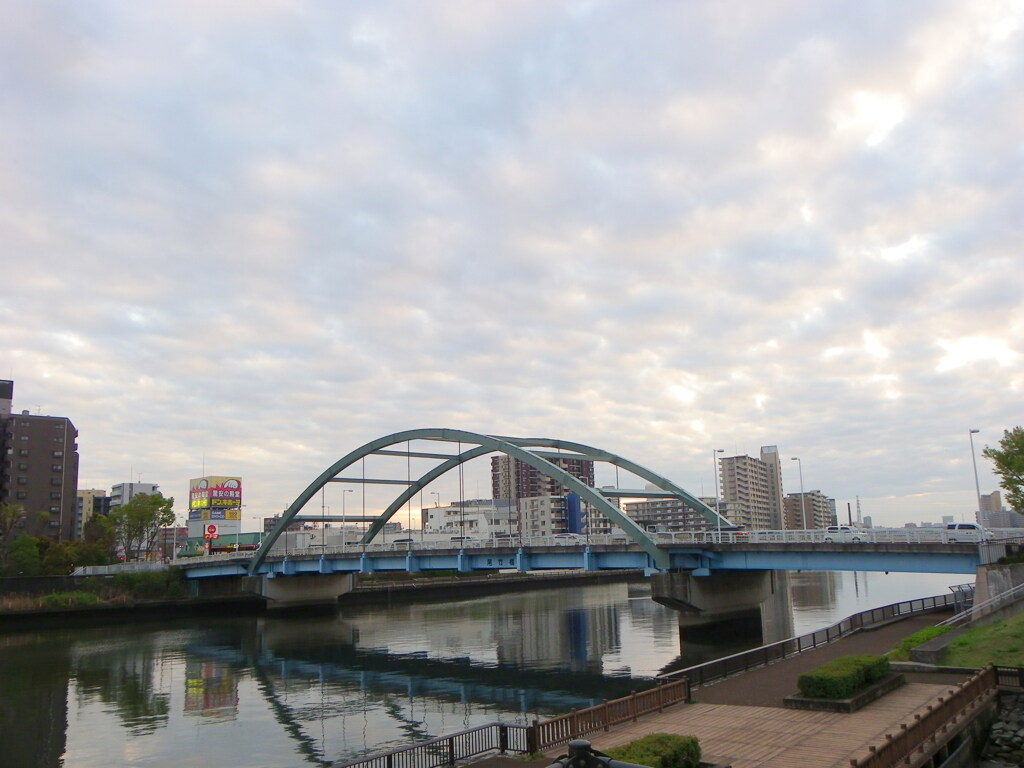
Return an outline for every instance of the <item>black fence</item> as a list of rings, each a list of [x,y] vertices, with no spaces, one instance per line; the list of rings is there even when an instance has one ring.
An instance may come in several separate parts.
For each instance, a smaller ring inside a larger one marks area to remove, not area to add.
[[[799,636],[663,675],[658,679],[667,680],[688,678],[693,689],[761,666],[805,652],[834,641],[860,629],[913,615],[958,607],[961,597],[954,593],[896,603],[855,614],[827,628]]]

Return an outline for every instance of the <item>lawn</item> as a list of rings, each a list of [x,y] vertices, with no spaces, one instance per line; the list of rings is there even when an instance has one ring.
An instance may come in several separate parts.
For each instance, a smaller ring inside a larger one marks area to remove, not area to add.
[[[969,629],[950,643],[941,663],[948,666],[981,667],[990,664],[1013,666],[1024,666],[1024,613],[1020,613],[1003,621],[987,626]]]

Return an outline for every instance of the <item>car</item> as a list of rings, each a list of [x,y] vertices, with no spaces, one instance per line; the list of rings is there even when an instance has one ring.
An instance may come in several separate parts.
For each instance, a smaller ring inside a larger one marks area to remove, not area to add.
[[[946,527],[946,540],[950,542],[964,541],[967,542],[993,539],[994,535],[992,532],[975,523],[949,523]]]
[[[469,536],[452,536],[451,541],[456,543],[473,542],[479,541],[479,539]]]
[[[860,542],[867,539],[867,531],[848,525],[836,525],[834,526],[827,526],[824,538],[824,542],[843,541]]]
[[[570,543],[581,543],[586,541],[586,537],[581,534],[575,533],[556,533],[552,538],[561,542]]]

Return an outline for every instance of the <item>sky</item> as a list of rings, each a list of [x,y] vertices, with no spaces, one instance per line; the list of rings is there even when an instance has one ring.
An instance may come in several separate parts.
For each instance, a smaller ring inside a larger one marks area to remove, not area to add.
[[[714,495],[714,450],[757,456],[762,444],[780,447],[785,492],[817,489],[885,525],[973,515],[977,503],[969,430],[973,428],[981,493],[999,489],[981,449],[1024,420],[1024,223],[1024,1],[849,2],[805,0],[694,2],[426,0],[325,3],[294,0],[107,2],[0,2],[0,376],[15,380],[14,410],[70,417],[80,432],[80,488],[130,481],[155,482],[185,513],[189,479],[210,473],[243,477],[246,530],[283,509],[331,462],[373,439],[407,429],[444,428],[581,442],[625,456],[699,495]],[[431,487],[439,500],[490,496],[488,466],[481,462]],[[334,486],[319,506],[382,504]]]

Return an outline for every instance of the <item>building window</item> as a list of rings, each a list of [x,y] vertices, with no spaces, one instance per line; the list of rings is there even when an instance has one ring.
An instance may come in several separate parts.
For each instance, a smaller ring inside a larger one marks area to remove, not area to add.
[[[53,514],[57,514],[61,511],[60,510],[59,506],[51,506],[49,511]]]
[[[60,478],[51,478],[51,485],[54,486],[58,486],[58,487],[62,485],[62,479]]]
[[[19,449],[19,456],[24,457],[30,456],[29,455],[29,450],[24,448],[23,449]]]
[[[21,463],[18,463],[18,470],[22,471],[26,471],[29,467],[28,463],[23,462],[19,462]]]
[[[53,465],[52,466],[52,471],[55,472],[62,472],[63,468],[61,464],[55,464]]]
[[[20,490],[16,492],[16,498],[19,499],[24,499],[28,496],[27,495],[26,491],[24,491]]]
[[[53,451],[53,454],[52,454],[54,458],[62,458],[63,456],[63,451]]]
[[[50,498],[53,499],[60,499],[61,495],[59,491],[52,491],[50,494]]]
[[[24,476],[18,476],[17,479],[17,484],[22,485],[27,485],[28,481],[26,477]]]

